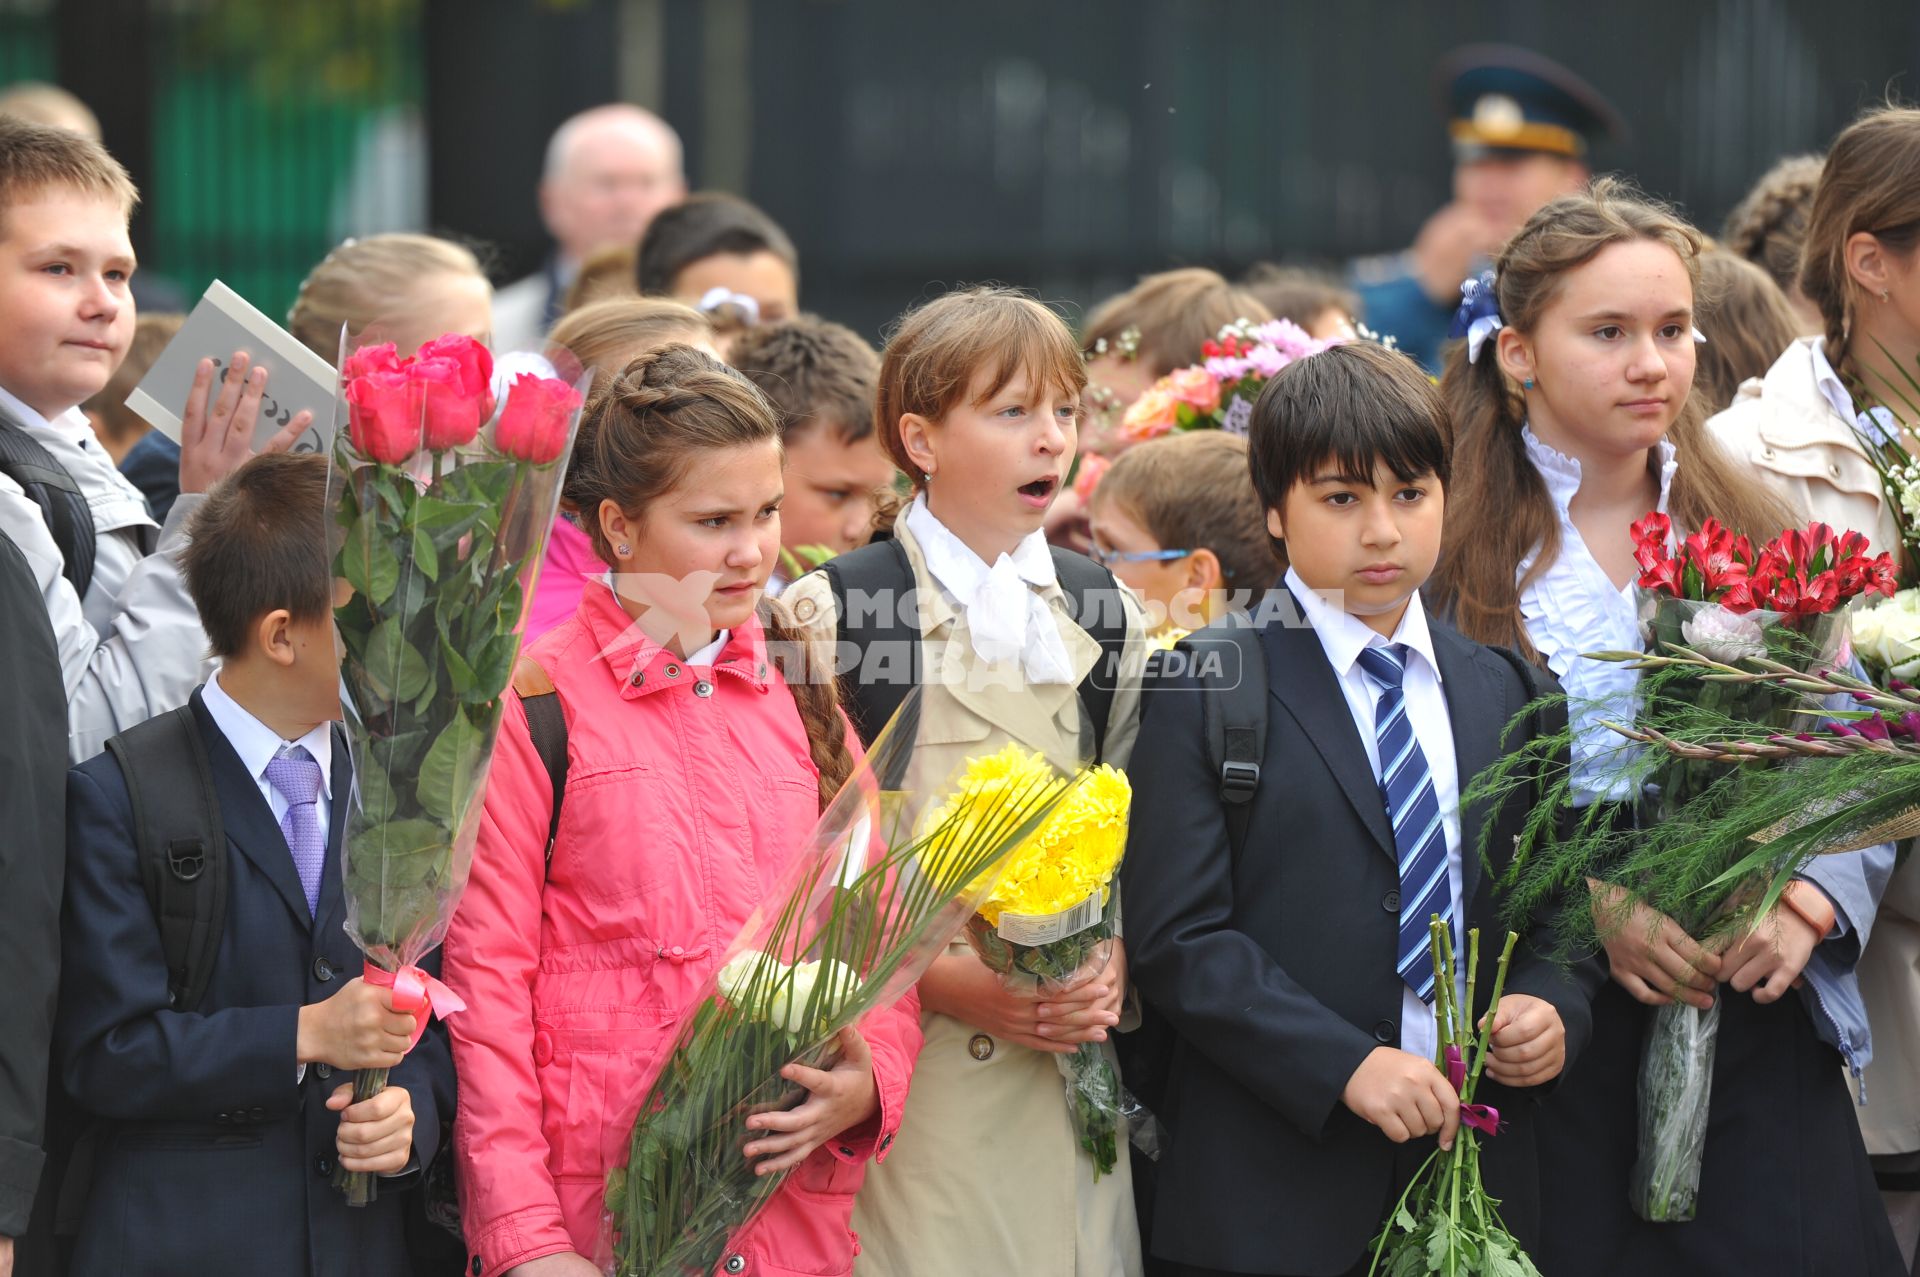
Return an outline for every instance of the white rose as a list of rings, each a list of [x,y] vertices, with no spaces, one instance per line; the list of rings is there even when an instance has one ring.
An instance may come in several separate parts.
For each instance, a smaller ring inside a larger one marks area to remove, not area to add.
[[[1682,636],[1686,644],[1708,659],[1729,664],[1742,659],[1764,656],[1767,650],[1759,621],[1752,614],[1743,615],[1734,613],[1723,607],[1716,606],[1703,609],[1682,625]]]
[[[791,979],[780,984],[770,998],[766,1017],[769,1022],[799,1036],[808,1035],[845,1005],[860,983],[858,973],[845,963],[829,960],[796,964],[791,970]]]
[[[1920,589],[1908,589],[1878,605],[1858,612],[1852,619],[1852,638],[1855,649],[1868,663],[1885,670],[1892,676],[1909,682],[1920,669]]]
[[[754,1018],[761,1018],[765,1009],[747,1004],[747,1000],[756,988],[763,995],[778,979],[784,965],[769,955],[755,950],[744,950],[725,964],[717,975],[718,990],[728,1003]]]

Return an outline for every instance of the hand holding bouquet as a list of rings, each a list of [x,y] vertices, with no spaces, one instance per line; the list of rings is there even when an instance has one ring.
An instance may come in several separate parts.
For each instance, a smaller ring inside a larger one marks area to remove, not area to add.
[[[965,928],[970,943],[981,959],[1014,992],[1041,998],[1070,991],[1097,977],[1109,964],[1117,931],[1118,896],[1112,885],[1125,849],[1131,790],[1125,774],[1105,765],[1096,768],[1010,858]],[[1112,1171],[1117,1163],[1122,1101],[1120,1081],[1107,1044],[1084,1042],[1071,1054],[1055,1056],[1066,1082],[1070,1114],[1082,1148],[1093,1158],[1095,1178]]]

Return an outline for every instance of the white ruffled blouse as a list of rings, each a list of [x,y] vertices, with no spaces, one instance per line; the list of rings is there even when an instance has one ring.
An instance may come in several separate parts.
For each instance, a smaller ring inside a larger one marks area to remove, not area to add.
[[[1570,517],[1570,503],[1581,486],[1581,463],[1547,446],[1527,427],[1522,430],[1527,455],[1545,482],[1560,527],[1559,551],[1553,561],[1521,591],[1519,605],[1528,635],[1570,698],[1570,715],[1574,729],[1572,780],[1575,803],[1633,798],[1633,784],[1615,778],[1629,743],[1601,723],[1608,719],[1630,723],[1636,713],[1639,673],[1624,666],[1581,659],[1583,652],[1643,649],[1634,583],[1618,588],[1596,560]],[[1664,438],[1656,445],[1660,463],[1657,511],[1666,513],[1677,463],[1674,446]],[[1516,568],[1516,578],[1524,577],[1538,555],[1538,546]]]

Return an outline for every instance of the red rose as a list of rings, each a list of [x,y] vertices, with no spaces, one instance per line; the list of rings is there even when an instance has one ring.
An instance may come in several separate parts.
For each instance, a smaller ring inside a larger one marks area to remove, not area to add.
[[[565,382],[528,373],[517,375],[507,391],[506,402],[495,430],[495,446],[503,453],[534,464],[545,464],[557,458],[566,444],[573,414],[581,403],[581,396]]]
[[[483,409],[489,407],[485,396],[476,397],[463,391],[464,372],[452,358],[415,358],[405,368],[412,385],[422,427],[421,444],[429,451],[440,452],[471,442],[484,419]]]
[[[405,370],[367,372],[347,381],[345,394],[349,407],[349,435],[353,449],[374,462],[392,465],[404,464],[418,450],[420,437],[419,422],[409,376]]]
[[[375,372],[397,372],[404,366],[397,354],[397,349],[393,342],[360,347],[348,356],[342,368],[342,376],[348,381]]]
[[[451,360],[459,369],[458,385],[461,395],[486,402],[481,419],[491,416],[491,387],[494,365],[493,357],[486,347],[472,338],[462,335],[446,334],[420,346],[417,357],[422,360],[438,358]]]

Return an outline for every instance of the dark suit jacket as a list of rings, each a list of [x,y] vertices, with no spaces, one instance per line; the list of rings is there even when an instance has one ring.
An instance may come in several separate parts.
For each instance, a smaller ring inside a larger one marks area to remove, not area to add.
[[[126,785],[112,754],[99,755],[69,773],[69,858],[63,942],[65,966],[56,1034],[62,1079],[78,1105],[104,1122],[73,1271],[79,1277],[110,1274],[195,1275],[245,1273],[355,1277],[408,1273],[402,1211],[419,1208],[410,1191],[435,1152],[442,1119],[453,1112],[453,1072],[447,1039],[436,1023],[389,1079],[408,1090],[415,1113],[415,1163],[407,1176],[381,1182],[377,1202],[352,1209],[331,1185],[339,1117],[324,1102],[352,1073],[313,1064],[296,1084],[296,1028],[299,1006],[333,995],[361,969],[363,959],[345,933],[339,849],[346,819],[351,766],[339,751],[333,760],[329,841],[317,917],[311,918],[291,855],[267,802],[195,692],[191,702],[212,760],[228,843],[228,910],[216,966],[202,1004],[190,1010],[170,1010],[159,928],[143,891]]]
[[[156,522],[164,526],[171,509],[179,495],[180,446],[156,428],[150,431],[131,448],[119,465],[120,472],[141,491]]]
[[[43,1162],[48,1070],[58,972],[58,924],[65,843],[63,761],[58,743],[65,736],[67,713],[60,666],[44,603],[27,562],[9,538],[0,534],[0,707],[0,837],[0,969],[8,974],[0,986],[0,1142],[0,1236],[17,1237],[25,1232]]]
[[[1177,1033],[1162,1114],[1172,1137],[1160,1161],[1152,1243],[1155,1254],[1191,1265],[1254,1274],[1343,1274],[1359,1259],[1411,1172],[1407,1154],[1341,1104],[1345,1084],[1370,1051],[1399,1044],[1404,984],[1396,973],[1399,880],[1390,821],[1352,715],[1316,633],[1302,620],[1262,630],[1270,688],[1264,754],[1244,855],[1233,856],[1204,736],[1197,679],[1174,674],[1145,696],[1141,736],[1129,769],[1135,793],[1123,876],[1130,975],[1151,1006]],[[1461,788],[1499,755],[1502,730],[1530,699],[1518,675],[1502,656],[1433,621],[1432,636],[1451,717]],[[1482,1146],[1487,1185],[1522,1240],[1531,1233],[1538,1200],[1529,1097],[1484,1082],[1478,1098],[1499,1108],[1508,1125]],[[1477,850],[1485,820],[1496,820],[1492,870],[1503,869],[1527,805],[1516,800],[1496,814],[1470,808],[1461,814],[1466,926],[1483,932],[1476,1016],[1485,1008],[1503,932]],[[1550,1000],[1566,1024],[1570,1062],[1587,1038],[1598,967],[1555,964],[1545,922],[1517,950],[1506,989]]]

